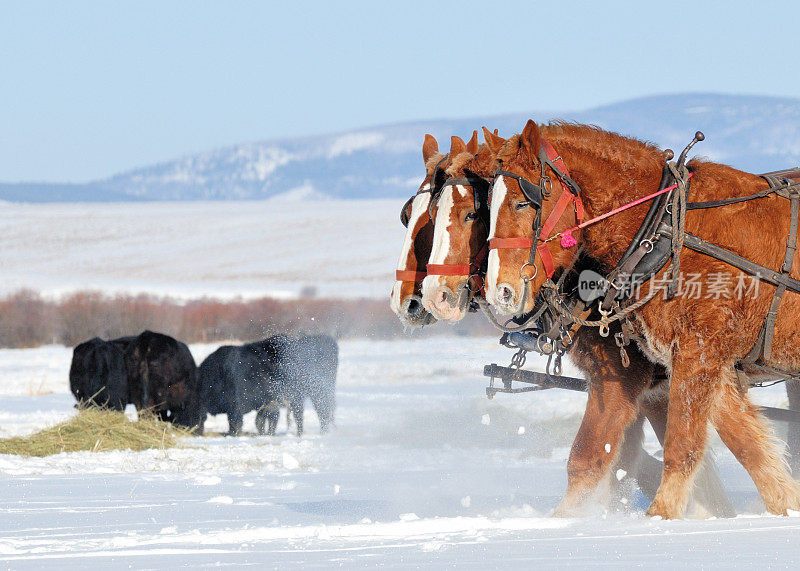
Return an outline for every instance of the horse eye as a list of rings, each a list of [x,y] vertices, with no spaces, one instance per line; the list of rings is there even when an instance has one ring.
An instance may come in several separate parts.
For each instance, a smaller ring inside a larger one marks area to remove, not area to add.
[[[468,222],[476,219],[477,217],[477,213],[475,212],[469,212],[465,217],[465,222]]]
[[[530,202],[520,202],[515,205],[515,209],[519,211],[520,210],[522,210],[530,205]]]

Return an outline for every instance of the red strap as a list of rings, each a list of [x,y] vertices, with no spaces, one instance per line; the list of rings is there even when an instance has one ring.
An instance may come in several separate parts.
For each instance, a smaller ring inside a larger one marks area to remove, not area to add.
[[[572,201],[573,195],[565,188],[560,195],[553,209],[542,227],[541,235],[541,239],[547,239],[554,228],[564,213],[567,207]]]
[[[471,265],[467,264],[458,265],[454,264],[427,264],[428,275],[451,276],[467,276],[471,275]]]
[[[545,152],[548,158],[561,172],[567,176],[571,176],[569,171],[561,156],[557,154],[553,146],[547,140],[541,140],[541,145]],[[561,184],[563,191],[568,192],[571,197],[574,204],[577,220],[579,224],[583,221],[585,213],[583,204],[580,196],[574,195],[572,193],[563,182],[559,180]]]
[[[577,222],[582,223],[584,216],[584,208],[580,197],[573,194],[567,186],[559,179],[562,191],[553,209],[542,227],[540,235],[540,242],[537,246],[537,251],[541,260],[548,278],[552,278],[555,270],[553,260],[546,244],[547,239],[571,202],[574,206]],[[533,247],[533,240],[529,238],[516,237],[512,238],[493,238],[489,240],[489,249],[524,249]],[[569,171],[563,160],[548,141],[542,139],[541,146],[550,161],[566,176],[570,176]]]
[[[555,270],[553,261],[550,253],[547,247],[546,243],[542,242],[537,247],[537,251],[545,270],[545,272],[548,278],[552,278]]]
[[[493,238],[489,240],[489,249],[528,249],[532,247],[533,243],[533,239],[524,237],[512,237],[510,238]]]
[[[402,270],[396,270],[396,280],[400,281],[409,282],[419,283],[426,277],[427,273],[422,271]]]
[[[544,150],[549,160],[555,164],[562,172],[568,176],[570,176],[567,168],[562,159],[555,150],[553,146],[546,140],[542,139],[540,142],[541,146]],[[557,164],[558,161],[561,164]]]
[[[488,253],[488,245],[486,242],[470,264],[427,264],[428,275],[455,276],[466,276],[477,275],[478,270],[482,264]]]

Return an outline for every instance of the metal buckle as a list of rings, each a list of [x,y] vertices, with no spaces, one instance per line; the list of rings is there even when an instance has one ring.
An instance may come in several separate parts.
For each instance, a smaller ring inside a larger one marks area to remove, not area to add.
[[[612,310],[604,310],[602,306],[604,300],[600,299],[602,300],[598,300],[598,309],[603,319],[607,318],[612,312]],[[599,327],[599,333],[601,337],[608,337],[609,333],[610,333],[608,324],[604,324]]]

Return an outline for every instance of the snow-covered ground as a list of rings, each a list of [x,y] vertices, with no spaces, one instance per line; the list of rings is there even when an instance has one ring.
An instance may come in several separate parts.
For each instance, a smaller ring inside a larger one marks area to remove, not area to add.
[[[26,287],[52,296],[88,288],[105,292],[147,293],[185,298],[228,297],[296,296],[305,287],[315,287],[319,296],[388,298],[394,278],[394,270],[405,230],[398,219],[403,200],[274,200],[264,201],[138,203],[36,204],[0,203],[0,273],[0,296]]]
[[[580,519],[556,519],[549,516],[565,486],[565,461],[585,403],[584,394],[555,390],[485,399],[482,365],[489,362],[507,363],[511,354],[492,339],[442,338],[422,341],[412,337],[399,341],[342,341],[338,390],[337,430],[321,438],[313,412],[307,412],[309,431],[301,440],[292,435],[192,438],[179,448],[162,451],[64,454],[41,459],[0,456],[0,561],[9,568],[84,568],[88,565],[143,568],[244,565],[274,568],[446,567],[484,568],[583,567],[725,567],[730,566],[795,567],[800,559],[800,519],[765,516],[753,484],[728,452],[714,444],[722,480],[740,516],[734,519],[667,522],[644,518],[644,497],[635,496],[630,511],[610,513],[598,508],[593,515]],[[52,346],[28,350],[0,350],[0,436],[29,433],[74,414],[67,384],[70,349]],[[780,386],[753,391],[762,404],[786,405]],[[213,344],[190,347],[198,362],[215,348]],[[225,417],[215,417],[206,426],[213,431],[225,431]],[[647,449],[655,453],[659,448],[652,433],[647,436]],[[254,430],[252,414],[245,418],[245,430]]]

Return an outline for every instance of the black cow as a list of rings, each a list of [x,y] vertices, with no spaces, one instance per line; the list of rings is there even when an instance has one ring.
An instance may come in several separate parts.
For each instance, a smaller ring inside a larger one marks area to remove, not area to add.
[[[145,330],[131,342],[125,352],[125,360],[128,373],[129,402],[135,405],[137,410],[149,409],[158,414],[162,420],[188,427],[193,427],[199,424],[199,414],[197,383],[197,369],[193,358],[186,344],[166,335]]]
[[[257,417],[257,423],[265,418],[269,423],[267,432],[271,435],[275,433],[282,403],[287,403],[295,419],[298,436],[302,435],[305,398],[310,398],[319,419],[322,433],[327,432],[333,423],[335,415],[335,389],[338,364],[338,345],[332,337],[325,335],[304,336],[297,339],[291,339],[283,334],[267,339],[263,344],[269,358],[268,406],[260,411]]]
[[[267,395],[268,353],[264,352],[264,341],[239,346],[223,346],[207,357],[199,367],[199,401],[204,409],[201,414],[201,429],[207,413],[214,415],[223,413],[227,415],[230,435],[237,435],[241,433],[244,413],[261,409],[267,404]],[[264,434],[264,420],[258,416],[256,424],[259,433]]]
[[[78,345],[74,349],[69,373],[70,389],[81,407],[93,405],[107,407],[114,410],[123,411],[128,401],[128,386],[124,355],[124,342],[120,340],[105,341],[96,337]]]

